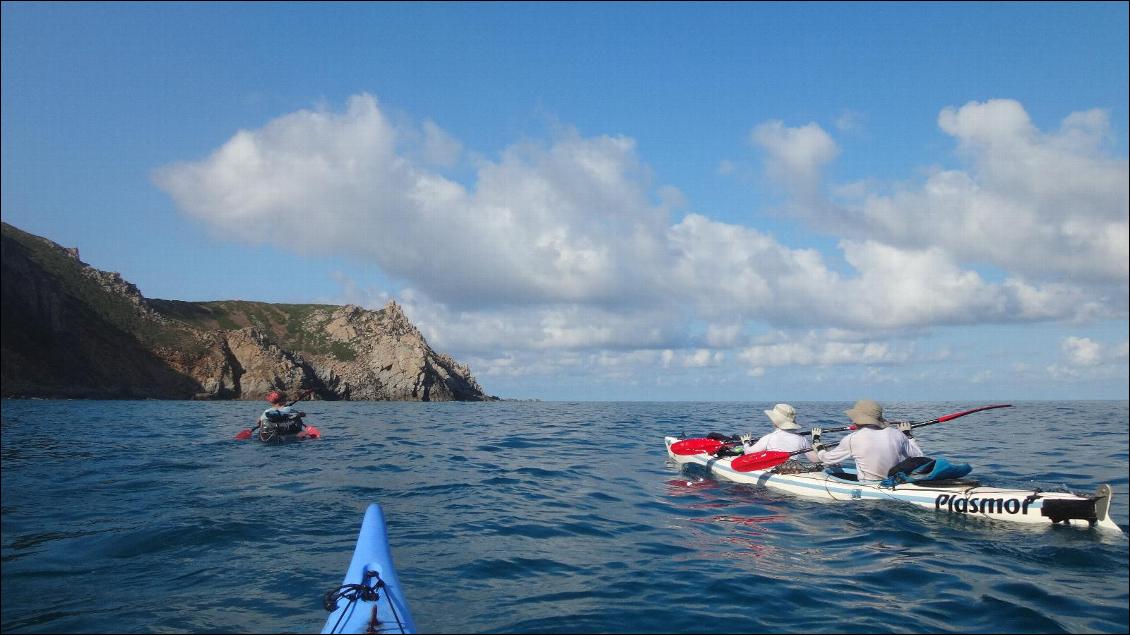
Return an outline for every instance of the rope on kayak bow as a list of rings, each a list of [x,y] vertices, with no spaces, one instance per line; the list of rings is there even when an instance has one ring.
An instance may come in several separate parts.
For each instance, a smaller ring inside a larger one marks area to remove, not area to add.
[[[377,603],[380,598],[380,590],[385,589],[385,596],[392,611],[393,617],[396,623],[397,632],[405,633],[405,626],[397,613],[395,605],[388,596],[387,588],[378,571],[369,570],[364,573],[362,583],[358,584],[345,584],[333,590],[327,592],[324,596],[324,608],[331,612],[337,610],[339,600],[343,598],[349,601],[341,613],[331,632],[337,633],[342,622],[349,613],[353,605],[359,601],[374,602],[367,630],[368,633],[381,633],[379,622],[377,617],[378,611]]]

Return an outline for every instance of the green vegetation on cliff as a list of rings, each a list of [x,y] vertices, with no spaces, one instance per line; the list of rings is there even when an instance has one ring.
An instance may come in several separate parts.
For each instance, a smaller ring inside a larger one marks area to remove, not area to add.
[[[313,304],[278,304],[237,300],[221,301],[192,302],[169,300],[149,300],[149,305],[165,317],[185,323],[204,330],[231,330],[248,327],[252,327],[269,334],[280,347],[297,352],[319,355],[331,355],[342,361],[353,361],[357,354],[347,343],[328,340],[324,328],[337,306]]]

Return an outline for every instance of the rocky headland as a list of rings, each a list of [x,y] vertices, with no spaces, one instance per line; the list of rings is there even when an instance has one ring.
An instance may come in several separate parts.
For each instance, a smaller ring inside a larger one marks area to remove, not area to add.
[[[0,391],[3,397],[166,399],[260,399],[272,388],[294,393],[309,388],[320,399],[365,400],[462,401],[494,400],[478,385],[469,368],[445,354],[435,352],[394,300],[376,312],[351,305],[276,304],[244,301],[191,302],[146,298],[118,273],[97,270],[79,259],[79,252],[2,223],[2,369]]]

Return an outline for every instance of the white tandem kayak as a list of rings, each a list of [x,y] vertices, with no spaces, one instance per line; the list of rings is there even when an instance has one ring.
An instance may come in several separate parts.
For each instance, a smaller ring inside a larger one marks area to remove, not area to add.
[[[1035,490],[1006,489],[984,486],[973,480],[923,481],[884,487],[877,481],[848,480],[855,476],[852,470],[787,473],[781,468],[745,471],[738,471],[731,466],[734,457],[720,458],[704,452],[689,455],[677,454],[670,449],[680,438],[669,436],[664,441],[669,457],[680,466],[691,464],[702,466],[720,478],[740,483],[762,485],[800,495],[840,501],[881,499],[901,501],[941,512],[1037,525],[1061,524],[1097,528],[1107,531],[1122,533],[1121,528],[1108,517],[1112,491],[1108,484],[1101,485],[1093,496]]]

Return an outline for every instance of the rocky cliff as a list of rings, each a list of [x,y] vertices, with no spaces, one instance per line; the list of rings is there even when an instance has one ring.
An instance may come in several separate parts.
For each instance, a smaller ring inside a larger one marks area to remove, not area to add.
[[[261,399],[267,391],[312,389],[321,399],[446,401],[495,399],[486,395],[468,369],[447,355],[434,352],[395,301],[376,311],[350,306],[272,304],[240,301],[194,302],[148,299],[118,274],[97,270],[80,261],[77,249],[67,249],[4,223],[2,237],[2,364],[0,395],[32,397],[200,399]]]

